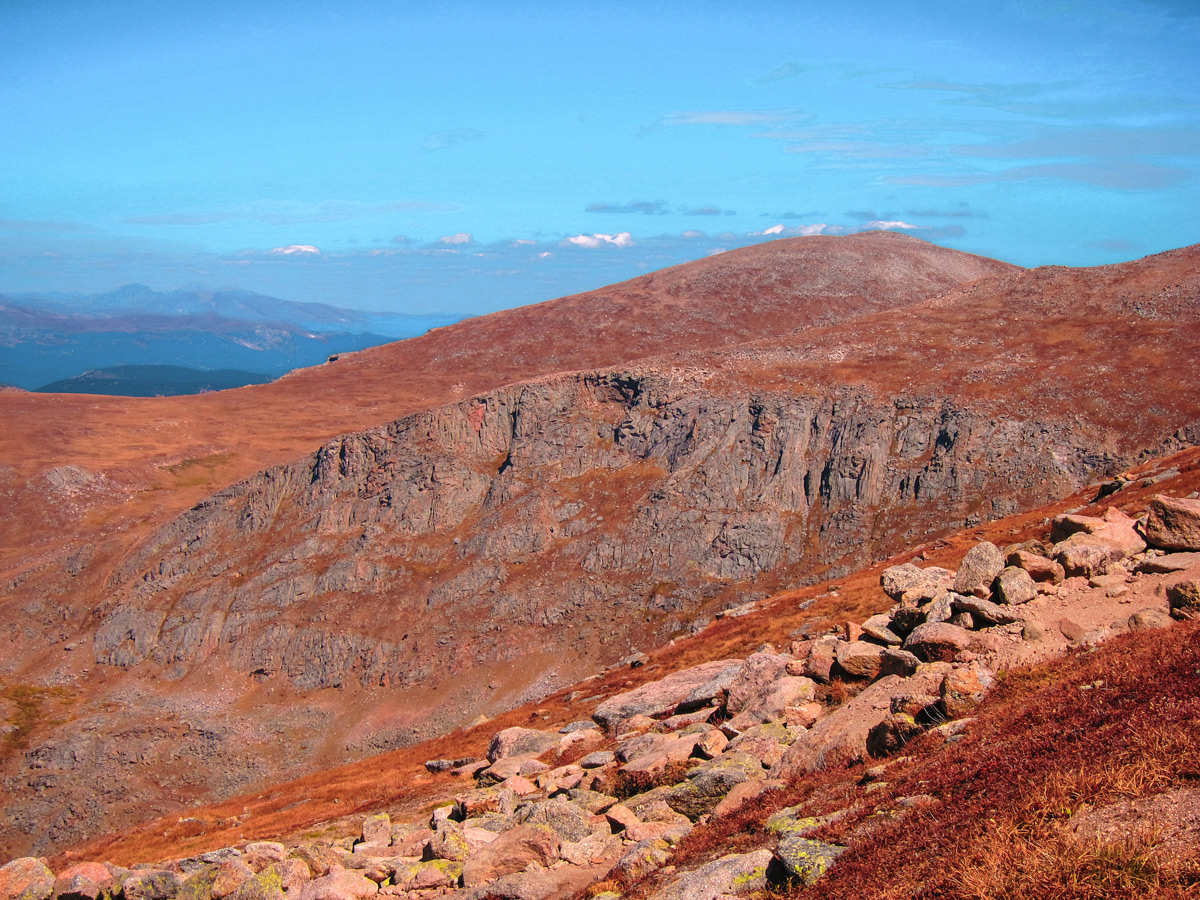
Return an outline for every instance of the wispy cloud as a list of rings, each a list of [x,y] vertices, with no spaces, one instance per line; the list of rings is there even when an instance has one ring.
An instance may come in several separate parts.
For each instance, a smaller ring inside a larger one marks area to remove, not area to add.
[[[61,234],[91,232],[95,230],[90,226],[75,222],[61,221],[15,219],[0,218],[0,231],[27,234]]]
[[[622,232],[616,235],[596,233],[588,235],[582,234],[567,238],[564,244],[585,248],[597,248],[606,246],[625,247],[634,245],[630,232]]]
[[[667,204],[663,201],[632,201],[624,204],[600,203],[593,203],[584,208],[587,213],[616,214],[635,214],[662,215],[667,213]]]
[[[899,220],[874,220],[866,223],[864,230],[919,230],[918,225]]]
[[[825,223],[814,223],[797,226],[786,226],[782,224],[777,224],[760,231],[750,233],[750,237],[783,237],[810,236],[828,233],[834,233],[842,231],[842,229],[833,227]]]
[[[230,210],[204,213],[177,212],[130,217],[122,220],[123,224],[162,226],[194,226],[234,220],[255,221],[272,225],[319,224],[404,213],[425,212],[438,213],[462,210],[461,204],[453,203],[405,200],[382,204],[366,204],[342,201],[329,201],[317,204],[301,204],[288,202],[264,201]]]
[[[755,83],[766,84],[794,77],[805,71],[805,68],[793,62],[788,62],[767,73],[764,74],[754,79]]]
[[[437,242],[444,245],[468,245],[473,243],[473,235],[466,232],[460,232],[456,234],[440,237]]]
[[[426,153],[445,149],[468,142],[477,141],[486,136],[486,132],[478,129],[465,127],[446,129],[434,132],[426,136],[422,144],[422,148]]]
[[[316,247],[312,245],[291,245],[287,246],[274,248],[268,251],[270,254],[287,256],[296,255],[320,255],[321,251]]]
[[[1132,191],[1165,189],[1182,183],[1190,177],[1186,170],[1133,161],[1100,161],[1087,163],[1069,163],[1022,166],[997,173],[976,172],[956,174],[922,174],[887,177],[884,182],[896,185],[942,187],[960,187],[991,183],[1020,182],[1038,179],[1057,179],[1088,184],[1111,189]]]
[[[736,215],[736,211],[723,209],[710,205],[708,206],[697,207],[683,210],[683,215],[694,216],[729,216]]]
[[[711,110],[709,111],[685,111],[668,113],[661,118],[659,124],[664,127],[696,125],[749,127],[778,124],[808,117],[797,110]]]

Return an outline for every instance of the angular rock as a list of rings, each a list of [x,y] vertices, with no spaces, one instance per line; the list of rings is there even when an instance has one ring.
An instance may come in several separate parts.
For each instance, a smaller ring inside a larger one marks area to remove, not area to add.
[[[361,835],[363,843],[372,843],[388,845],[391,841],[392,824],[388,813],[379,813],[364,818],[361,830]],[[279,848],[281,852],[279,859],[284,857],[284,848],[280,843]],[[251,851],[249,846],[246,851]]]
[[[899,646],[903,639],[890,628],[891,617],[887,614],[878,614],[868,618],[862,625],[862,631],[865,637],[887,646]]]
[[[1116,547],[1094,534],[1083,532],[1079,532],[1059,543],[1055,544],[1052,550],[1055,560],[1061,564],[1068,577],[1102,575],[1108,572],[1110,565],[1124,557],[1122,552]]]
[[[557,733],[515,726],[503,730],[495,734],[488,746],[487,759],[493,763],[503,758],[517,756],[537,756],[557,746],[561,736]]]
[[[38,859],[29,857],[15,859],[0,867],[0,899],[5,900],[49,900],[55,886],[55,876],[48,867]]]
[[[771,778],[793,778],[810,771],[840,767],[862,761],[869,757],[866,744],[869,731],[890,715],[892,696],[903,693],[936,694],[949,665],[939,663],[926,665],[911,678],[888,676],[880,679],[839,707],[829,712],[808,731],[800,734],[785,752],[783,760],[769,772]]]
[[[378,893],[378,885],[360,873],[342,869],[312,880],[304,885],[299,896],[299,900],[363,900]]]
[[[1058,584],[1065,579],[1065,572],[1061,564],[1040,554],[1027,550],[1017,550],[1008,554],[1005,561],[1007,566],[1020,568],[1027,572],[1034,582]]]
[[[954,613],[953,608],[953,598],[958,595],[952,591],[946,591],[925,607],[925,614],[924,623],[934,624],[948,621]]]
[[[925,662],[950,661],[960,651],[967,649],[971,641],[971,635],[969,631],[949,623],[927,623],[914,630],[905,641],[904,648]]]
[[[839,667],[852,678],[872,680],[880,673],[883,648],[876,644],[859,641],[841,642],[837,645],[836,656]]]
[[[589,814],[584,814],[579,807],[560,796],[546,801],[536,802],[517,812],[516,821],[521,825],[540,826],[548,828],[558,836],[561,842],[577,842],[586,838],[593,830],[595,823]]]
[[[1170,615],[1177,619],[1194,619],[1200,617],[1200,579],[1189,579],[1166,586],[1166,594],[1170,609]]]
[[[410,862],[394,860],[390,868],[390,875],[393,885],[400,890],[415,891],[457,887],[461,883],[463,867],[462,863],[443,859],[437,859],[432,861]]]
[[[1026,603],[1036,598],[1038,594],[1037,588],[1031,576],[1026,570],[1016,567],[1006,567],[997,576],[994,583],[994,595],[997,603],[1013,606]]]
[[[1174,624],[1170,613],[1159,608],[1149,607],[1132,614],[1128,621],[1128,628],[1134,631],[1155,629],[1168,627]]]
[[[752,699],[747,706],[727,723],[740,731],[757,724],[778,720],[782,717],[784,708],[813,700],[816,695],[816,685],[814,680],[803,676],[782,675],[765,687],[762,694]]]
[[[442,823],[427,842],[423,856],[424,861],[441,860],[460,862],[465,861],[470,854],[470,848],[462,829],[453,823]]]
[[[953,586],[954,592],[961,594],[980,594],[986,597],[990,590],[991,584],[1004,567],[1004,559],[998,548],[990,542],[982,541],[970,549],[964,557],[957,571]]]
[[[255,874],[249,866],[239,858],[235,858],[220,864],[215,874],[211,889],[211,894],[214,900],[220,900],[231,895],[247,880]],[[331,853],[329,858],[333,858]]]
[[[880,579],[881,586],[886,594],[894,601],[900,601],[906,594],[915,600],[923,597],[928,599],[944,588],[943,581],[947,573],[945,569],[932,568],[927,570],[910,563],[886,568],[881,574]]]
[[[53,886],[53,896],[62,900],[95,900],[113,885],[114,877],[107,867],[100,863],[86,862],[71,866],[58,874]],[[0,885],[0,897],[10,897]]]
[[[921,607],[912,602],[902,601],[900,605],[893,609],[889,615],[890,629],[898,636],[905,638],[916,628],[927,621],[927,611],[932,604]]]
[[[585,769],[599,768],[610,764],[615,761],[615,754],[611,751],[595,751],[587,755],[580,759],[578,764]]]
[[[620,723],[637,715],[662,716],[672,712],[698,689],[712,682],[734,665],[740,665],[740,660],[718,660],[673,673],[665,678],[642,686],[633,690],[610,698],[599,705],[593,714],[593,718],[603,729],[613,732]]]
[[[463,884],[467,887],[474,887],[494,880],[500,876],[523,870],[531,863],[549,867],[558,857],[560,840],[549,828],[525,825],[518,825],[500,835],[496,840],[474,853],[465,864],[463,872]]]
[[[718,672],[708,681],[697,687],[685,698],[678,704],[678,709],[682,711],[694,710],[710,706],[722,700],[726,695],[729,688],[739,674],[743,665],[742,661],[733,661],[722,670]]]
[[[640,841],[632,846],[615,865],[611,874],[618,875],[632,882],[637,880],[665,865],[670,857],[669,845],[661,838]]]
[[[1010,624],[1022,621],[1022,617],[1016,614],[1009,609],[991,601],[969,595],[962,595],[954,594],[953,599],[953,607],[956,612],[966,612],[971,614],[977,622],[981,622],[986,625]],[[1020,571],[1024,575],[1023,570],[1016,569],[1012,571]],[[1001,581],[998,577],[997,584]]]
[[[819,702],[813,701],[796,706],[785,707],[783,718],[784,726],[806,729],[810,727],[826,713],[826,706]]]
[[[761,764],[757,759],[732,752],[720,759],[690,772],[687,780],[675,787],[666,797],[666,803],[672,810],[685,816],[693,822],[712,811],[735,785],[763,776]]]
[[[913,653],[899,648],[888,647],[883,649],[880,660],[880,676],[894,675],[906,678],[916,673],[921,661]]]
[[[1135,568],[1136,572],[1148,574],[1173,574],[1193,568],[1200,568],[1200,552],[1173,552],[1165,555],[1147,558],[1140,561]]]
[[[268,865],[266,869],[243,882],[235,892],[229,896],[231,900],[283,900],[284,896],[281,877],[278,871]]]
[[[777,679],[785,674],[786,666],[791,659],[790,655],[761,652],[756,652],[749,657],[729,686],[725,710],[732,716],[758,703],[769,693]]]
[[[781,868],[786,877],[778,879],[782,881],[793,880],[809,887],[822,877],[846,848],[794,835],[785,835],[780,841],[773,857]],[[769,872],[768,878],[775,880]]]
[[[942,712],[947,719],[958,719],[970,714],[983,699],[994,682],[994,677],[991,672],[975,663],[965,666],[957,666],[946,673],[940,688]]]
[[[872,757],[879,758],[891,755],[899,751],[911,740],[923,731],[922,727],[915,722],[913,716],[903,713],[891,713],[881,722],[869,731],[866,744],[867,750]]]
[[[593,815],[602,813],[618,802],[617,798],[596,791],[578,788],[567,791],[567,797],[576,805]]]
[[[1193,551],[1200,550],[1200,500],[1172,498],[1164,495],[1155,495],[1151,500],[1143,532],[1150,545],[1166,549]]]
[[[127,900],[172,900],[176,895],[183,882],[176,873],[164,869],[137,870],[122,884],[122,892]]]
[[[766,870],[774,856],[771,850],[763,849],[748,853],[727,855],[684,874],[677,880],[654,895],[654,900],[713,900],[738,894],[748,894],[761,891],[766,887]]]

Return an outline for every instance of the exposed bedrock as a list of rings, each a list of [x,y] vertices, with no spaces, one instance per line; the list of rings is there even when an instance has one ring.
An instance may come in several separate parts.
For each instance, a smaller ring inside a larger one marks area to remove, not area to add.
[[[169,525],[114,574],[94,647],[97,663],[128,668],[149,661],[186,667],[215,658],[249,674],[287,676],[299,690],[350,684],[424,684],[521,656],[532,646],[557,657],[560,674],[573,677],[617,656],[629,644],[665,638],[737,592],[840,575],[935,532],[998,516],[1067,491],[1120,462],[1096,450],[1109,444],[1102,429],[1071,420],[1022,421],[927,398],[881,401],[850,389],[830,396],[776,393],[735,397],[706,393],[702,379],[675,373],[606,372],[556,377],[501,390],[333,441],[302,461],[270,469],[207,500]]]

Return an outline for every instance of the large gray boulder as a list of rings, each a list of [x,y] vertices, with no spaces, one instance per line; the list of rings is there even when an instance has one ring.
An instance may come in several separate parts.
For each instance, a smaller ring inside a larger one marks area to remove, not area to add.
[[[1004,567],[1004,557],[995,545],[987,541],[982,541],[968,551],[958,569],[953,586],[955,592],[961,594],[975,594],[987,596],[994,580]]]
[[[1174,550],[1200,550],[1200,499],[1179,499],[1157,494],[1152,498],[1143,530],[1147,542],[1156,547]]]

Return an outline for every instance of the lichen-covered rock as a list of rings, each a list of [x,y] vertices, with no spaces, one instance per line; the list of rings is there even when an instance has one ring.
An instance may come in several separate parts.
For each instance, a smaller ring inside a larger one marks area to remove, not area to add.
[[[668,842],[660,838],[643,840],[633,845],[621,858],[613,868],[613,874],[619,875],[631,882],[635,881],[665,865],[671,856]]]
[[[811,886],[825,874],[846,848],[812,840],[798,835],[785,835],[780,841],[773,856],[787,875],[780,881],[795,880],[806,886]]]
[[[987,596],[994,580],[1004,567],[1004,557],[995,545],[987,541],[982,541],[970,549],[965,556],[957,571],[953,586],[954,592],[961,594],[976,594]]]
[[[123,882],[122,891],[127,900],[173,900],[182,885],[182,879],[174,872],[163,869],[137,870]]]
[[[885,593],[894,601],[899,601],[905,593],[928,583],[932,581],[921,568],[910,562],[884,569],[880,577],[880,584]]]
[[[1168,585],[1166,589],[1167,599],[1169,603],[1171,616],[1178,619],[1192,619],[1200,617],[1200,579],[1189,579]]]
[[[390,869],[391,883],[400,890],[415,891],[457,887],[461,883],[463,871],[463,863],[442,858],[428,861],[412,862],[401,860],[394,860]]]
[[[956,666],[945,674],[940,690],[942,711],[947,719],[956,719],[970,714],[983,699],[994,682],[993,674],[975,662],[967,666]]]
[[[594,824],[589,815],[585,815],[579,807],[564,798],[554,798],[549,800],[531,804],[517,812],[516,819],[519,824],[549,827],[564,842],[578,842],[587,837],[593,829]]]
[[[921,661],[911,652],[895,647],[888,647],[883,649],[881,656],[880,676],[895,675],[906,678],[916,673]]]
[[[1022,568],[1014,567],[1006,567],[997,576],[994,585],[994,592],[997,603],[1013,606],[1023,604],[1035,599],[1038,595],[1037,587],[1030,574]]]
[[[261,872],[248,878],[229,896],[229,900],[283,900],[284,896],[281,874],[273,867],[269,866]]]
[[[749,894],[763,890],[766,886],[766,870],[773,857],[771,850],[764,849],[748,853],[727,855],[682,875],[673,883],[654,894],[652,900],[713,900],[734,895]]]
[[[15,859],[0,867],[0,900],[47,900],[51,895],[55,886],[55,875],[39,859],[29,857]]]

